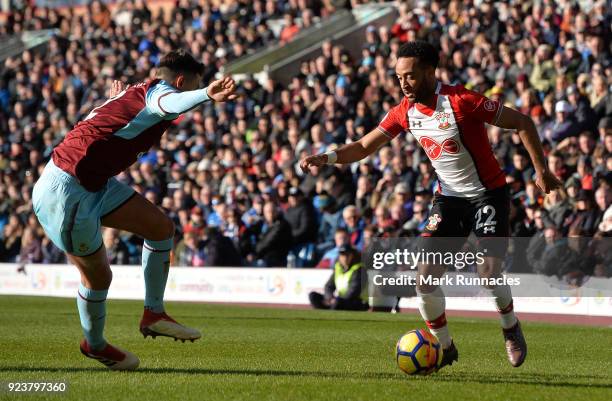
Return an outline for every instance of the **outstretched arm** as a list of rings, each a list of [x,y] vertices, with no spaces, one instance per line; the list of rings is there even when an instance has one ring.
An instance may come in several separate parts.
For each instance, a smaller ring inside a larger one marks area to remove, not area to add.
[[[358,141],[342,146],[334,152],[331,152],[308,156],[300,161],[300,166],[303,172],[308,174],[310,167],[319,166],[336,163],[341,164],[352,163],[365,158],[376,151],[376,150],[391,139],[380,130],[376,128],[364,136]],[[333,159],[335,153],[336,160],[330,160],[330,155]]]
[[[202,103],[211,99],[217,102],[222,102],[236,98],[235,91],[237,86],[231,77],[226,77],[221,79],[211,82],[207,88],[181,92],[168,92],[161,95],[158,99],[157,106],[164,115],[171,114],[181,114],[188,111]]]
[[[531,118],[513,109],[504,106],[495,125],[502,128],[517,130],[522,141],[530,156],[532,162],[536,171],[536,184],[543,192],[548,193],[563,185],[548,168],[536,127]]]

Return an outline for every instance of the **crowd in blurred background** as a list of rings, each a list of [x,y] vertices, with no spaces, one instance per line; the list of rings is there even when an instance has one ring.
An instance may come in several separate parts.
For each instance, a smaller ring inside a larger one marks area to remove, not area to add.
[[[612,124],[610,14],[605,1],[451,1],[400,3],[398,20],[391,26],[367,27],[360,57],[354,57],[333,42],[323,42],[320,56],[301,64],[300,72],[285,86],[271,80],[260,84],[250,76],[240,85],[238,100],[222,104],[207,103],[175,121],[157,146],[118,177],[168,213],[177,225],[173,264],[185,266],[254,266],[331,267],[343,243],[362,250],[373,238],[383,236],[417,236],[427,222],[436,176],[425,154],[409,135],[398,137],[369,158],[353,165],[327,166],[304,176],[297,163],[303,156],[333,149],[367,134],[402,97],[394,72],[395,54],[402,41],[422,39],[439,46],[441,59],[437,75],[442,82],[462,84],[531,116],[541,135],[550,168],[566,185],[545,197],[534,183],[534,170],[517,134],[491,126],[488,135],[512,191],[512,236],[527,237],[512,244],[506,268],[516,272],[532,271],[561,276],[576,274],[612,276],[611,251],[588,238],[606,239],[612,232]],[[304,27],[334,12],[329,2],[312,0],[220,1],[177,1],[170,22],[162,16],[154,18],[143,0],[129,0],[110,12],[102,2],[92,2],[91,12],[78,17],[67,10],[44,10],[45,18],[33,18],[31,7],[10,16],[8,24],[0,25],[0,34],[53,27],[62,31],[43,53],[28,52],[6,61],[0,69],[0,262],[62,263],[66,257],[45,237],[31,209],[31,189],[56,144],[92,107],[104,101],[113,78],[128,84],[148,79],[159,56],[170,49],[185,47],[207,66],[204,81],[208,82],[224,63],[272,43],[289,41]],[[103,236],[111,264],[140,264],[141,238],[106,228]],[[567,255],[588,255],[593,263],[585,265]],[[267,24],[270,19],[283,20],[277,34]],[[568,245],[568,238],[585,238],[579,245]]]

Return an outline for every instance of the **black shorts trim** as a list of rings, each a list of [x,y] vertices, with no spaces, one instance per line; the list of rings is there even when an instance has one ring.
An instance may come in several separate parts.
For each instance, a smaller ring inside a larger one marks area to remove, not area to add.
[[[77,203],[71,212],[68,225],[66,230],[62,234],[63,239],[67,248],[66,252],[72,253],[74,249],[72,241],[72,230],[73,230],[76,218],[80,204],[78,201]]]
[[[100,245],[95,251],[85,255],[79,256],[80,257],[87,257],[92,255],[96,253],[103,247],[104,243],[102,242]],[[77,256],[79,255],[75,255],[73,256]]]

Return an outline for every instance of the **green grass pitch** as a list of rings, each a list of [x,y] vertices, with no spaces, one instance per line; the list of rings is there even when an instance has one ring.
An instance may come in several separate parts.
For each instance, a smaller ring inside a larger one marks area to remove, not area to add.
[[[529,356],[522,368],[514,369],[507,363],[498,321],[490,319],[450,319],[450,326],[459,350],[459,363],[428,377],[407,377],[395,366],[394,344],[405,331],[425,326],[417,315],[275,309],[181,303],[168,303],[167,310],[176,320],[203,330],[203,339],[194,343],[175,342],[168,338],[144,339],[137,330],[143,303],[127,301],[109,301],[106,336],[108,340],[137,354],[141,360],[140,369],[134,372],[111,372],[95,361],[82,357],[77,346],[81,337],[75,302],[71,299],[2,296],[0,303],[0,382],[17,381],[68,381],[69,387],[67,394],[12,394],[0,391],[0,400],[323,400],[436,400],[612,400],[612,329],[531,323],[524,323],[524,330],[529,346]]]

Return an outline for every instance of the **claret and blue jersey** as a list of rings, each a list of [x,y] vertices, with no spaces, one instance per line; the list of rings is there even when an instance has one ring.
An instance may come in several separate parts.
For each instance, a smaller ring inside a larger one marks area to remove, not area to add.
[[[91,111],[89,115],[75,126],[53,152],[53,160],[54,164],[76,178],[83,187],[93,193],[102,189],[109,179],[127,168],[137,160],[139,154],[146,152],[159,141],[164,132],[179,115],[208,100],[206,89],[184,92],[180,92],[165,81],[156,79],[151,81],[138,84],[130,87]]]
[[[135,194],[134,190],[114,177],[135,162],[140,154],[147,152],[153,145],[157,144],[169,125],[181,114],[209,99],[206,89],[182,92],[162,80],[153,80],[130,87],[91,111],[85,119],[77,124],[54,150],[52,157],[34,188],[33,195],[33,208],[48,237],[62,250],[77,256],[84,256],[94,253],[102,246],[101,219],[119,208]]]

